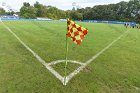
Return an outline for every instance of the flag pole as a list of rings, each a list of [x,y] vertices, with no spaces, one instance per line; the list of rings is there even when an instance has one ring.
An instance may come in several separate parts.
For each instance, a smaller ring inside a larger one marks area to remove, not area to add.
[[[66,33],[66,47],[65,60],[65,74],[64,81],[64,85],[66,85],[66,81],[67,71],[68,60],[67,55],[68,57],[68,37]],[[68,27],[68,18],[67,20],[67,29]]]

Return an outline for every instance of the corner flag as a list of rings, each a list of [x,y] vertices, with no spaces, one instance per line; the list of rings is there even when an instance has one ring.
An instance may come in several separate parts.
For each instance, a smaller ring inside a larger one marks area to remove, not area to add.
[[[67,23],[68,25],[68,31],[67,36],[71,38],[72,41],[78,45],[80,45],[84,38],[87,34],[88,33],[88,29],[85,28],[79,25],[72,21],[73,20],[68,19]]]
[[[67,71],[68,59],[67,54],[68,56],[68,37],[70,37],[72,41],[78,45],[80,45],[84,38],[87,34],[88,33],[88,29],[85,28],[77,24],[71,20],[69,19],[67,19],[67,29],[68,31],[66,37],[66,53],[65,60],[66,58],[65,66],[65,70],[64,85],[68,84],[67,83],[67,78],[66,74],[67,76]]]

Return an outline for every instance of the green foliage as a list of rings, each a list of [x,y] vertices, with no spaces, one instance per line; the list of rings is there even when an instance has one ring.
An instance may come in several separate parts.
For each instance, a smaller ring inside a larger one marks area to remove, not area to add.
[[[37,12],[35,8],[32,6],[27,5],[25,4],[22,8],[21,6],[20,12],[20,16],[26,18],[36,18],[36,12]]]
[[[115,4],[103,5],[94,6],[93,8],[89,7],[84,8],[76,10],[78,11],[78,12],[83,14],[83,19],[88,20],[86,19],[90,19],[94,20],[92,19],[103,20],[111,20],[126,21],[134,21],[139,22],[139,18],[138,20],[140,13],[140,1],[138,0],[130,0],[129,2],[125,2],[123,1],[119,3]]]
[[[3,14],[5,14],[5,10],[2,8],[0,8],[0,15]]]
[[[36,7],[37,12],[36,16],[39,17],[46,17],[47,11],[46,10],[46,6],[43,5],[38,2],[37,1],[34,5],[35,9]]]
[[[123,1],[116,4],[103,5],[99,5],[92,7],[88,7],[80,9],[78,9],[76,10],[73,6],[73,9],[71,10],[64,11],[52,6],[46,6],[37,2],[34,5],[34,7],[30,6],[30,4],[25,2],[22,7],[20,13],[21,11],[21,16],[27,18],[44,17],[54,19],[65,19],[69,17],[70,18],[76,20],[96,20],[107,20],[130,21],[134,21],[139,23],[140,21],[139,17],[140,15],[140,4],[139,0],[130,0],[129,2],[125,2]],[[29,8],[32,7],[31,9]]]
[[[22,17],[27,18],[31,18],[42,17],[46,18],[44,17],[48,18],[53,19],[65,19],[66,17],[66,12],[55,7],[51,6],[46,6],[42,4],[41,4],[38,2],[35,3],[34,6],[30,6],[30,4],[25,2],[23,5],[24,6],[20,9],[20,13]]]
[[[66,18],[66,14],[65,11],[64,11],[52,6],[47,6],[47,15],[45,15],[49,18],[54,19],[62,19]]]
[[[82,13],[80,13],[76,11],[72,10],[74,11],[70,11],[69,14],[70,18],[74,19],[75,20],[83,20],[83,16]]]
[[[28,7],[30,6],[30,3],[25,2],[24,1],[23,6]]]

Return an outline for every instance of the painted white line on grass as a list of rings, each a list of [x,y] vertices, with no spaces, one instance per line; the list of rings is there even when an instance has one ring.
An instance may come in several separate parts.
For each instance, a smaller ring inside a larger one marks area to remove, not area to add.
[[[67,80],[66,84],[76,75],[82,70],[89,64],[102,54],[108,49],[115,43],[119,40],[124,36],[125,36],[125,35],[128,31],[125,32],[125,33],[120,36],[107,46],[94,56],[92,58],[85,62],[85,64],[81,66],[73,72],[68,76],[67,75]]]
[[[140,91],[140,88],[135,86],[132,87],[134,88],[139,91]]]
[[[47,64],[49,65],[54,65],[60,63],[66,62],[66,60],[57,60],[58,61],[54,61],[50,63]],[[71,60],[67,60],[69,63],[73,63],[83,65],[84,65],[86,64],[78,61]]]
[[[42,58],[29,47],[14,33],[9,27],[2,22],[2,20],[0,20],[0,21],[7,30],[14,36],[15,36],[15,37],[27,50],[31,52],[36,59],[48,69],[51,73],[63,83],[64,82],[64,78],[57,72],[51,67],[48,65],[47,64]]]

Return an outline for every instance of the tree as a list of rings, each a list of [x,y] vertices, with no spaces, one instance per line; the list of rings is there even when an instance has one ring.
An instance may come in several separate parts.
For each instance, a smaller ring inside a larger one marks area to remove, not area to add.
[[[31,5],[27,2],[25,2],[24,1],[23,6],[28,7]]]
[[[100,5],[99,5],[92,7],[88,7],[79,9],[67,10],[68,11],[61,10],[55,7],[51,6],[46,6],[37,2],[32,6],[28,3],[23,3],[23,7],[20,10],[20,15],[23,17],[28,18],[45,17],[53,19],[63,19],[70,18],[76,20],[102,20],[125,21],[131,21],[140,22],[140,0],[130,0],[129,2],[125,2],[123,1],[116,4]]]
[[[24,18],[36,18],[36,10],[32,5],[31,7],[29,3],[24,3],[23,7],[21,7],[20,12],[20,16]]]
[[[80,13],[76,11],[69,11],[68,14],[69,12],[69,16],[71,19],[78,20],[83,20],[83,16],[82,13]]]
[[[46,8],[47,7],[43,5],[38,2],[37,1],[34,5],[35,9],[36,7],[37,13],[37,17],[46,17],[47,12]]]
[[[51,6],[47,6],[47,17],[53,19],[62,19],[66,18],[66,12],[55,7]]]
[[[77,11],[79,14],[80,12],[83,16],[83,19],[86,20],[91,20],[95,19],[100,20],[112,20],[116,21],[114,20],[123,21],[132,21],[139,22],[138,19],[139,21],[140,9],[140,0],[130,0],[129,2],[125,2],[123,1],[116,4],[102,5],[98,5],[91,8],[92,7],[88,7],[80,9],[74,10]],[[74,17],[73,14],[70,16]]]
[[[2,8],[0,8],[0,15],[3,14],[5,14],[5,10]]]
[[[46,6],[42,4],[41,4],[38,2],[35,3],[34,6],[32,6],[28,3],[24,2],[23,5],[20,10],[20,16],[26,18],[32,18],[41,17],[45,17],[53,19],[62,19],[66,18],[66,12],[55,7],[51,6]]]

